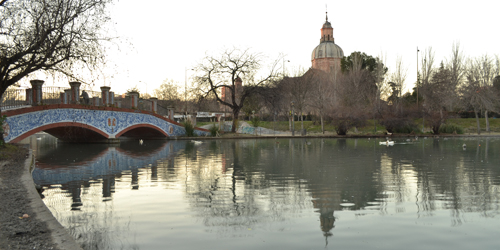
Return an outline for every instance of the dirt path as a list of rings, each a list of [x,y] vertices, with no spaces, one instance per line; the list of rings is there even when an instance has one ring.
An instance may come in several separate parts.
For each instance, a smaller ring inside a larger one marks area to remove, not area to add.
[[[7,160],[0,161],[0,250],[21,249],[58,249],[62,250],[71,249],[81,249],[62,226],[58,223],[44,204],[34,186],[29,167],[30,168],[33,158],[26,148],[21,147],[9,150],[9,152],[2,152],[2,158]]]

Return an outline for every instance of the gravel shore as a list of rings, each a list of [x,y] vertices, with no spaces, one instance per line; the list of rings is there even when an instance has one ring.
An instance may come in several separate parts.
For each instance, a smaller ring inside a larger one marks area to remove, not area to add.
[[[0,164],[0,250],[21,249],[58,249],[62,250],[77,249],[81,249],[71,236],[68,234],[67,230],[58,223],[43,202],[35,188],[30,172],[30,166],[32,166],[34,159],[29,150],[21,146],[17,147],[9,145],[10,149],[6,150],[2,150]]]

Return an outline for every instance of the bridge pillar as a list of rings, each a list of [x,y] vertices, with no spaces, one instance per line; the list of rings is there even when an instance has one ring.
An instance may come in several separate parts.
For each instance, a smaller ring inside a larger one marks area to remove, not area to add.
[[[70,89],[65,89],[64,92],[64,100],[63,100],[64,102],[62,103],[66,104],[70,104],[71,102],[71,96],[72,96],[71,94],[72,90]]]
[[[139,94],[138,92],[129,92],[129,95],[131,99],[131,108],[134,109],[138,108],[138,104]]]
[[[109,104],[112,105],[114,104],[114,92],[109,92]]]
[[[80,91],[80,87],[81,83],[79,82],[70,82],[71,90],[71,96],[70,103],[75,104],[79,104]]]
[[[174,120],[174,107],[167,107],[167,113],[168,119],[173,120]]]
[[[44,82],[43,80],[31,80],[30,82],[32,86],[32,105],[37,106],[37,105],[41,105],[42,101],[42,86]]]
[[[108,106],[110,103],[109,97],[110,93],[110,87],[108,86],[104,86],[100,87],[101,91],[101,95],[102,103],[103,106]]]
[[[93,97],[92,100],[92,105],[95,106],[99,106],[100,100],[100,98],[98,97]]]
[[[151,108],[152,112],[157,113],[157,103],[158,99],[154,97],[152,97],[151,99],[150,97],[151,105],[152,105]]]

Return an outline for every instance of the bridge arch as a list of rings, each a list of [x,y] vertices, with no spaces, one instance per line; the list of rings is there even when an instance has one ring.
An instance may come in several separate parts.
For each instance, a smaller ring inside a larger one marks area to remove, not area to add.
[[[136,124],[128,127],[119,132],[115,135],[115,139],[121,136],[140,137],[169,137],[169,135],[159,127],[149,124],[143,123],[139,123],[141,124]]]
[[[102,140],[110,138],[106,133],[99,129],[89,125],[81,123],[75,122],[59,122],[41,126],[33,129],[32,129],[10,141],[12,143],[17,143],[22,140],[32,135],[43,131],[54,136],[59,139],[66,141],[95,141]],[[81,134],[81,131],[88,131],[85,137],[80,136],[71,136],[77,134]]]

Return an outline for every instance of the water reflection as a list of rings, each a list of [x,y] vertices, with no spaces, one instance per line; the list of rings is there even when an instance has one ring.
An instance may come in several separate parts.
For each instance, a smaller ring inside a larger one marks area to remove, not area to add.
[[[87,249],[141,248],[146,249],[164,249],[157,244],[168,239],[174,249],[211,248],[237,246],[244,249],[263,248],[252,239],[259,238],[271,245],[280,243],[291,249],[317,248],[334,245],[340,246],[354,236],[346,234],[346,224],[336,224],[342,222],[362,223],[362,228],[370,233],[363,236],[372,241],[383,241],[377,233],[388,227],[398,232],[406,232],[408,238],[424,229],[416,225],[432,217],[439,226],[435,228],[438,241],[440,231],[449,226],[469,229],[474,223],[465,223],[467,215],[492,219],[481,222],[481,228],[490,230],[498,221],[500,169],[499,155],[492,153],[500,151],[500,141],[495,138],[471,138],[459,139],[424,138],[417,140],[401,140],[392,147],[379,146],[376,139],[286,139],[206,141],[200,145],[187,141],[148,141],[141,145],[136,142],[122,143],[119,147],[76,145],[62,147],[53,141],[46,148],[36,144],[38,164],[33,174],[36,183],[45,187],[45,201],[57,217]],[[411,226],[399,227],[387,218],[397,218],[401,221],[412,220]],[[226,238],[224,246],[209,235]],[[402,240],[399,247],[406,247],[407,241]],[[492,243],[490,239],[482,244]],[[327,240],[335,236],[335,241]]]

